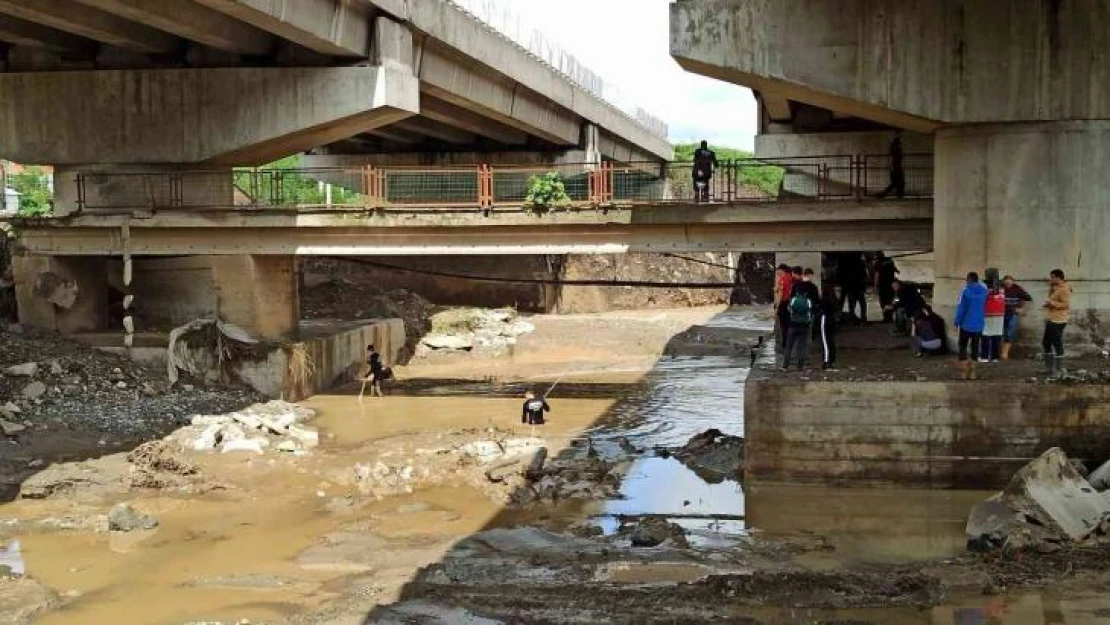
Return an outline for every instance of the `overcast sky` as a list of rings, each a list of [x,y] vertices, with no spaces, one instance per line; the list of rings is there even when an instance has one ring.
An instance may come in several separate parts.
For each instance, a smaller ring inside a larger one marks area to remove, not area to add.
[[[756,104],[751,92],[745,88],[684,72],[669,55],[669,0],[512,0],[505,3],[525,21],[543,26],[542,32],[607,80],[617,84],[626,96],[643,108],[668,123],[672,141],[683,142],[704,139],[721,146],[751,149],[756,129]]]

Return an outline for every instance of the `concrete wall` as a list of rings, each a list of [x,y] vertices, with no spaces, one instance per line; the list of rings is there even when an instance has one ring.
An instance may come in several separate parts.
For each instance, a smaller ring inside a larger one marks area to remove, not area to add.
[[[1110,28],[1110,0],[1059,1],[1027,0],[940,0],[925,2],[898,0],[680,0],[672,5],[671,50],[686,69],[836,111],[926,132],[943,123],[1110,118]]]
[[[996,487],[1006,483],[1014,470],[1052,446],[1061,447],[1071,456],[1100,462],[1110,456],[1110,388],[1101,385],[1067,386],[1021,383],[898,382],[874,383],[773,380],[757,375],[748,379],[745,390],[746,481],[815,482],[850,485],[889,483],[943,487]]]
[[[61,217],[81,210],[86,212],[151,210],[155,207],[164,208],[179,203],[181,207],[229,207],[234,205],[234,178],[230,169],[215,171],[199,171],[196,165],[175,166],[159,165],[84,165],[54,167],[54,215]],[[83,174],[84,197],[79,198],[78,174]],[[177,173],[179,178],[171,178],[167,173]]]
[[[1039,339],[1043,317],[1040,306],[1047,292],[1046,279],[1051,269],[1062,268],[1073,283],[1071,340],[1089,345],[1093,337],[1107,335],[1098,322],[1110,313],[1110,256],[1104,236],[1110,229],[1110,215],[1105,211],[1110,199],[1110,121],[1071,122],[991,125],[950,128],[938,133],[935,214],[934,222],[938,303],[948,311],[955,302],[966,272],[992,267],[1015,276],[1035,297],[1035,304],[1022,322],[1027,338]]]
[[[245,256],[217,256],[212,258],[212,277],[218,299],[218,309],[222,318],[226,321],[239,326],[259,338],[280,338],[296,332],[299,319],[299,303],[296,259],[291,256]]]
[[[338,328],[332,326],[302,327],[303,340],[288,346],[277,348],[264,360],[255,362],[243,361],[235,365],[236,374],[258,391],[270,397],[296,401],[355,381],[365,374],[366,346],[373,344],[383,356],[384,361],[391,366],[396,363],[405,342],[405,332],[402,319],[354,322]]]
[[[109,305],[107,288],[108,272],[106,258],[22,256],[17,255],[12,257],[12,268],[19,319],[25,325],[68,334],[102,329],[107,325]],[[59,279],[76,283],[76,297],[71,306],[65,308],[52,302],[38,289],[40,278],[51,273]]]

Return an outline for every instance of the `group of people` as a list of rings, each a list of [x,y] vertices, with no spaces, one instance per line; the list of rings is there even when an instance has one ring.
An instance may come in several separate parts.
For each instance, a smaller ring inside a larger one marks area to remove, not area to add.
[[[958,360],[964,379],[976,379],[975,362],[985,363],[1008,359],[1012,345],[1016,342],[1019,316],[1025,313],[1032,298],[1009,274],[999,282],[996,271],[988,270],[986,282],[981,282],[977,272],[969,272],[958,300],[954,322],[958,335]],[[1064,356],[1064,334],[1070,314],[1070,302],[1071,288],[1062,269],[1053,269],[1049,276],[1049,293],[1042,305],[1045,311],[1045,322],[1042,345],[1047,376],[1055,376],[1060,373]]]
[[[805,367],[808,357],[810,338],[822,341],[822,369],[835,370],[837,355],[835,341],[836,323],[841,306],[840,301],[831,285],[819,289],[813,280],[815,274],[813,268],[792,267],[782,264],[777,267],[774,291],[774,303],[779,329],[779,345],[784,353],[782,369],[788,370],[793,361],[800,370]]]

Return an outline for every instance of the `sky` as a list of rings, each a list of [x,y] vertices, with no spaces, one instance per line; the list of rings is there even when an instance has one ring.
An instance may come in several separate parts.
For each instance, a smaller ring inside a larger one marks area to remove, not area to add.
[[[714,145],[752,150],[756,128],[756,102],[749,89],[686,72],[669,56],[669,0],[502,0],[524,22],[542,25],[541,32],[609,82],[616,84],[627,98],[668,124],[672,142],[689,142],[705,139]]]

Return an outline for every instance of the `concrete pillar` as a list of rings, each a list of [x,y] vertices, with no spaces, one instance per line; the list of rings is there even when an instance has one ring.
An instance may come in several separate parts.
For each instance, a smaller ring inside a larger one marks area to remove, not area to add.
[[[91,257],[13,256],[12,267],[20,322],[29,326],[68,334],[106,330],[110,302],[107,274],[106,259]]]
[[[1073,347],[1090,346],[1092,338],[1106,333],[1107,324],[1099,322],[1110,313],[1110,254],[1104,240],[1110,228],[1110,214],[1105,210],[1110,197],[1110,121],[1070,121],[1058,122],[989,124],[948,128],[938,132],[936,143],[936,189],[935,210],[936,302],[940,310],[950,316],[966,273],[996,266],[1002,274],[1013,274],[1034,296],[1033,312],[1022,319],[1023,342],[1039,340],[1043,319],[1040,307],[1047,291],[1046,277],[1053,268],[1065,270],[1073,289],[1069,339]]]
[[[299,320],[299,294],[297,289],[296,260],[293,256],[236,255],[212,257],[212,276],[220,317],[225,321],[239,326],[257,338],[272,339],[288,337],[296,333]]]
[[[65,216],[78,210],[80,200],[86,213],[105,212],[126,212],[197,207],[234,207],[234,178],[231,168],[201,168],[196,165],[185,164],[137,165],[101,165],[59,166],[55,168],[54,215]],[[80,186],[77,179],[80,172],[83,176]]]
[[[584,124],[583,131],[584,138],[583,142],[586,158],[586,162],[592,165],[599,165],[601,162],[600,134],[597,126],[593,124]]]

